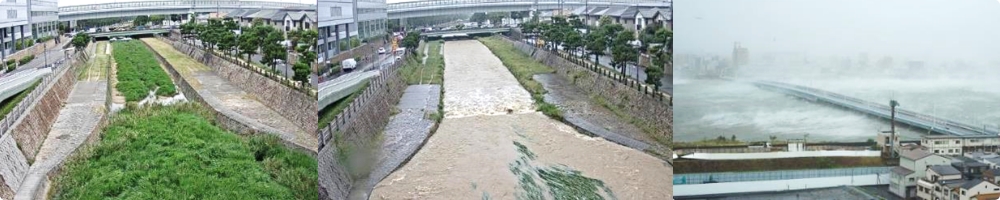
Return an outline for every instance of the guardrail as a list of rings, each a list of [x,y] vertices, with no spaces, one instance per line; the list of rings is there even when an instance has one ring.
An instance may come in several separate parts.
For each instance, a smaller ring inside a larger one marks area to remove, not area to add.
[[[47,65],[42,67],[50,67],[54,68],[53,73],[44,76],[39,84],[8,113],[0,122],[0,136],[4,135],[14,128],[15,122],[26,112],[37,99],[43,97],[46,91],[45,88],[59,80],[59,75],[72,68],[74,62],[82,62],[84,65],[90,56],[86,52],[91,51],[92,43],[89,43],[87,48],[82,51],[75,52],[71,58],[78,58],[76,59],[70,59],[70,62],[66,62],[66,58]]]
[[[234,57],[218,51],[214,49],[212,51],[202,47],[192,40],[186,39],[182,39],[182,43],[196,47],[197,47],[225,60],[236,65],[252,71],[296,90],[303,92],[312,97],[317,97],[317,90],[308,83],[292,80],[287,78],[283,75],[269,71],[245,61],[243,59]],[[174,39],[171,37],[164,37],[170,40]]]

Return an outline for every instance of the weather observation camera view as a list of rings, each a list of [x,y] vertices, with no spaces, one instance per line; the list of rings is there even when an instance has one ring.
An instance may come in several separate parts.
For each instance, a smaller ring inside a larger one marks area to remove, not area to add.
[[[672,199],[671,130],[671,72],[670,67],[672,8],[668,0],[345,0],[320,0],[318,4],[320,61],[318,73],[319,159],[319,190],[321,199],[395,200],[400,199],[651,199]]]
[[[796,1],[776,0],[745,1],[731,0],[677,0],[676,5],[676,44],[674,76],[676,107],[673,147],[677,156],[674,162],[674,193],[678,199],[997,199],[1000,194],[1000,156],[1000,87],[1000,38],[1000,2],[993,0],[917,1],[809,0]]]

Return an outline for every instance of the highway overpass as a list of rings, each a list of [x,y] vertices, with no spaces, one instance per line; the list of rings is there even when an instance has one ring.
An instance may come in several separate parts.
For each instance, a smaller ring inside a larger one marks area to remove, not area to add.
[[[503,12],[541,10],[570,9],[583,6],[631,6],[654,7],[668,7],[667,0],[562,0],[564,1],[556,0],[422,0],[387,4],[388,17],[391,19],[399,19],[419,17],[464,14],[468,14],[478,12]]]
[[[308,4],[262,1],[244,1],[222,0],[190,0],[168,1],[160,0],[156,1],[120,2],[70,6],[62,6],[58,8],[58,13],[59,21],[74,21],[92,19],[135,16],[144,15],[160,15],[196,13],[202,13],[222,11],[237,9],[277,9],[298,7],[315,9],[316,4]]]

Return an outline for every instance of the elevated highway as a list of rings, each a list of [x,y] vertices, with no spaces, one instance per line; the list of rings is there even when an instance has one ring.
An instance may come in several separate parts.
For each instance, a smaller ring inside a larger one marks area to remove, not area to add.
[[[467,35],[471,34],[494,33],[498,33],[509,32],[511,28],[478,28],[476,29],[470,29],[452,30],[436,31],[426,32],[421,35],[431,38],[445,37],[451,35]]]
[[[165,34],[169,33],[170,29],[151,29],[147,30],[142,30],[126,31],[110,32],[106,32],[90,34],[92,37],[97,38],[124,37],[129,36],[142,35]]]
[[[419,17],[448,15],[467,14],[477,12],[502,12],[521,11],[542,10],[569,9],[584,6],[598,7],[617,6],[667,7],[670,4],[665,0],[558,0],[424,0],[422,1],[413,1],[387,4],[388,18],[393,19],[399,19]]]
[[[94,19],[116,17],[124,17],[144,15],[156,15],[185,14],[193,12],[198,13],[212,12],[236,9],[271,9],[294,8],[310,9],[315,10],[315,4],[309,4],[263,1],[244,1],[222,0],[188,0],[170,1],[158,0],[156,1],[120,2],[82,5],[72,6],[62,6],[58,8],[58,13],[59,21],[75,21],[89,19]]]
[[[887,105],[863,100],[823,90],[803,86],[771,81],[756,81],[752,83],[758,87],[783,93],[812,101],[826,103],[886,119],[891,119],[891,108]],[[981,127],[941,118],[908,110],[896,108],[896,120],[901,123],[911,126],[943,134],[959,136],[971,136],[994,135],[1000,133],[996,128],[983,126]]]

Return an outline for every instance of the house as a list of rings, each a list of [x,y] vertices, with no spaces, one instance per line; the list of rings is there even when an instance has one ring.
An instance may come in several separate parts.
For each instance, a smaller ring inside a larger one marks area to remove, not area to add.
[[[983,180],[985,180],[991,183],[993,183],[999,185],[1000,185],[1000,169],[992,169],[988,170],[983,173]]]
[[[930,151],[937,154],[952,155],[961,155],[965,152],[973,152],[977,151],[990,152],[997,152],[1000,148],[1000,135],[980,135],[966,136],[944,135],[930,135],[928,136],[923,136],[921,140],[921,145],[928,147]]]
[[[916,191],[917,179],[924,177],[927,170],[927,166],[932,165],[947,165],[951,164],[951,160],[943,156],[930,153],[925,147],[914,145],[909,146],[905,146],[900,149],[900,161],[899,166],[894,167],[891,171],[889,191],[900,197],[907,198],[916,197]]]
[[[984,195],[990,194],[988,195],[1000,194],[1000,187],[993,183],[986,181],[978,179],[973,179],[975,180],[968,181],[959,188],[958,196],[961,200],[971,199],[975,196]]]
[[[940,200],[953,199],[952,190],[965,184],[966,180],[962,179],[961,173],[956,169],[949,165],[932,165],[927,167],[925,174],[922,178],[917,181],[917,192],[916,196],[922,199],[929,199]]]
[[[316,18],[315,14],[311,12],[300,11],[298,12],[286,12],[283,18],[283,30],[287,32],[293,30],[300,30],[316,28],[315,24],[316,22]]]
[[[989,169],[989,165],[970,158],[964,157],[957,157],[952,160],[951,165],[956,169],[960,171],[963,177],[967,179],[981,179],[984,172]]]

